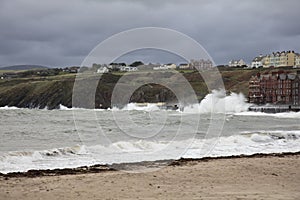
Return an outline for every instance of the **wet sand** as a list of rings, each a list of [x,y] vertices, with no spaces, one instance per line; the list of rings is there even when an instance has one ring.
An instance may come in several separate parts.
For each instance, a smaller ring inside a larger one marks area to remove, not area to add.
[[[238,157],[214,159],[190,160],[182,160],[176,161],[171,165],[151,172],[137,173],[129,173],[122,171],[116,171],[102,166],[95,169],[85,169],[77,170],[76,174],[71,174],[72,170],[66,170],[62,173],[56,172],[24,174],[3,176],[0,177],[0,199],[29,199],[27,200],[42,199],[48,200],[57,199],[147,199],[185,199],[189,200],[194,199],[300,199],[300,153],[295,154],[275,155],[259,155],[248,157]]]

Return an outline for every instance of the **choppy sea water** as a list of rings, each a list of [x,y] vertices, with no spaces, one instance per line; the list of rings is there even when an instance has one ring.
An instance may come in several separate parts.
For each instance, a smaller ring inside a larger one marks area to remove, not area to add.
[[[233,94],[212,103],[210,95],[198,105],[188,106],[182,111],[163,110],[152,104],[141,108],[135,104],[130,104],[121,109],[114,108],[110,110],[69,109],[63,106],[58,110],[20,109],[22,108],[6,107],[0,108],[0,172],[4,173],[20,171],[26,171],[32,169],[48,169],[74,167],[97,164],[107,164],[128,162],[149,161],[167,159],[177,159],[181,157],[191,158],[212,157],[247,154],[264,153],[295,152],[300,151],[300,113],[285,113],[269,114],[247,111],[249,105],[244,103],[244,99],[241,95]]]

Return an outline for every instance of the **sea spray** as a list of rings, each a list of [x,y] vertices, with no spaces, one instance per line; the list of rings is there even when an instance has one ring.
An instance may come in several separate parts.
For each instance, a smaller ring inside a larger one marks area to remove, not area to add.
[[[242,93],[236,94],[238,93],[231,93],[230,95],[226,95],[226,92],[223,90],[213,90],[212,93],[207,94],[203,100],[198,104],[188,105],[176,111],[182,111],[185,113],[236,113],[243,112],[247,111],[251,104],[246,103],[246,98]],[[121,108],[113,106],[112,109],[106,109],[112,111],[140,111],[151,112],[156,111],[163,110],[167,107],[161,106],[155,103],[148,103],[142,104],[131,102]],[[65,106],[60,104],[59,107],[60,110],[79,110],[82,108],[69,108]],[[93,109],[96,110],[104,110],[102,109]],[[90,109],[85,109],[88,110]]]
[[[206,95],[204,99],[200,103],[191,105],[184,106],[176,111],[182,111],[185,113],[236,113],[243,112],[247,111],[251,104],[247,103],[245,97],[242,93],[236,94],[238,93],[231,93],[230,95],[226,95],[226,92],[223,90],[213,90],[212,93]],[[155,103],[146,103],[143,105],[136,103],[129,103],[122,108],[114,107],[110,110],[117,111],[121,110],[126,111],[134,111],[132,110],[149,112],[161,110],[165,109],[165,107],[156,105]]]
[[[204,99],[198,104],[191,105],[184,108],[184,112],[187,113],[237,113],[247,111],[251,104],[246,103],[246,99],[242,93],[237,94],[235,93],[231,93],[230,95],[226,95],[226,92],[223,90],[213,90],[212,93],[206,95]]]

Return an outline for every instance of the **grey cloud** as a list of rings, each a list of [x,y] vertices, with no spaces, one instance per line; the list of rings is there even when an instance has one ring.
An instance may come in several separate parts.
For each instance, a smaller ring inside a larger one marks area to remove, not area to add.
[[[0,56],[2,65],[20,64],[24,63],[41,64],[51,66],[79,65],[87,54],[99,43],[112,35],[125,30],[138,27],[149,26],[165,27],[180,31],[192,37],[206,48],[217,64],[227,63],[231,59],[243,58],[249,62],[253,57],[260,53],[264,54],[274,50],[284,50],[293,49],[299,52],[300,48],[295,41],[299,41],[300,27],[297,20],[300,16],[298,9],[300,5],[299,1],[295,0],[282,1],[278,0],[255,0],[247,1],[229,0],[225,1],[221,0],[206,1],[202,0],[173,1],[145,0],[116,0],[110,1],[100,0],[61,0],[47,1],[29,0],[25,1],[19,0],[12,1],[8,0],[1,0],[0,5]],[[152,59],[163,60],[157,55],[146,55],[140,55]],[[139,58],[133,55],[132,59]]]

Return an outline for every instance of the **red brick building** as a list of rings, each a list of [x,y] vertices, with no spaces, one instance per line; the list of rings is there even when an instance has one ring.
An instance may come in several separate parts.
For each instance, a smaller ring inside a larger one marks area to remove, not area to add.
[[[295,78],[293,82],[292,83],[292,89],[291,87],[292,93],[292,99],[293,105],[300,105],[300,99],[299,95],[300,91],[300,74],[298,74]]]
[[[249,92],[248,96],[250,104],[251,103],[255,103],[259,104],[263,103],[263,94],[262,90],[260,86],[261,82],[261,79],[260,74],[255,75],[257,76],[252,76],[249,82]]]
[[[274,72],[265,74],[257,74],[256,76],[252,76],[249,82],[249,93],[248,97],[250,103],[261,104],[269,103],[276,104],[281,104],[300,105],[300,100],[299,96],[300,88],[300,71],[297,72],[297,74],[283,71]]]

